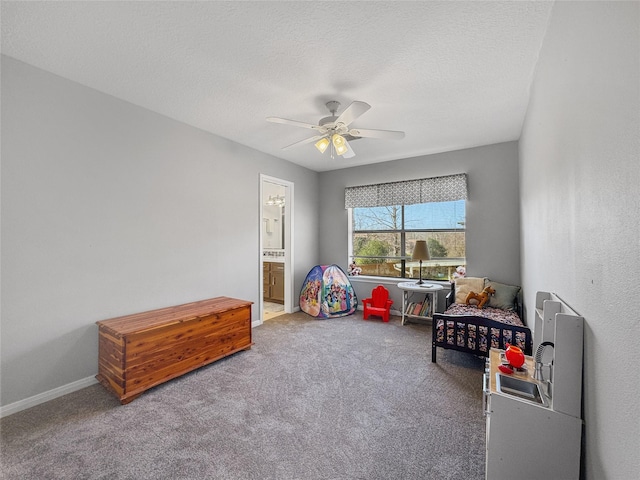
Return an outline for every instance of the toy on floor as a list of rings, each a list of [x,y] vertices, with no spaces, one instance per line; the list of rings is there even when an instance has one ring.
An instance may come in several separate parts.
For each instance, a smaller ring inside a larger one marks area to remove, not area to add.
[[[353,314],[357,308],[357,298],[353,288],[347,276],[339,266],[335,265],[324,266],[316,265],[307,275],[300,293],[300,309],[310,315],[320,319],[344,316]]]
[[[389,322],[390,308],[394,301],[389,299],[389,292],[384,286],[379,285],[372,290],[371,298],[363,299],[363,317],[366,321],[371,315],[381,316],[384,322]]]

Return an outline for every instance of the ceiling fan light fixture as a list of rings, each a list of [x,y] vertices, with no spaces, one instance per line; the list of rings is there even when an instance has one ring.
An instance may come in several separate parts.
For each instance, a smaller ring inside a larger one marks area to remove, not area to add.
[[[343,155],[348,152],[349,148],[346,139],[342,136],[336,133],[332,136],[332,140],[335,150],[338,155]]]
[[[330,140],[326,137],[324,137],[317,142],[315,143],[315,147],[322,153],[324,153],[329,145],[330,145]]]
[[[347,147],[347,151],[343,154],[343,158],[351,158],[355,156],[355,154],[348,143],[348,142],[345,141]]]
[[[348,152],[348,148],[346,145],[342,145],[338,147],[336,147],[336,153],[341,156],[347,153]]]
[[[405,137],[404,132],[398,131],[349,128],[352,123],[371,108],[369,104],[359,101],[353,101],[339,116],[337,113],[340,103],[336,101],[330,101],[325,104],[332,115],[322,118],[317,124],[313,124],[276,117],[267,117],[266,121],[290,125],[315,130],[315,136],[296,142],[282,148],[287,149],[296,146],[314,143],[315,147],[322,153],[329,149],[332,160],[336,154],[346,159],[354,157],[355,154],[348,142],[347,137],[351,140],[361,138],[401,139]]]

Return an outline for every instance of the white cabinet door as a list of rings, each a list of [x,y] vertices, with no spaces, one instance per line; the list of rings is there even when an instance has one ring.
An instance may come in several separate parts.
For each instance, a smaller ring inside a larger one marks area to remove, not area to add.
[[[529,480],[572,479],[579,479],[582,421],[579,419],[503,395],[492,393],[490,397],[490,409],[487,422],[487,440],[486,479],[491,480],[525,478]]]

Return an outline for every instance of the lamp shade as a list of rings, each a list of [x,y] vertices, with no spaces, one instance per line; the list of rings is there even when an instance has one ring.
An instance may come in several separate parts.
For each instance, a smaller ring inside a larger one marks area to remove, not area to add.
[[[418,261],[430,260],[430,257],[426,240],[417,240],[414,248],[412,256],[412,260],[420,260]]]
[[[335,150],[338,155],[344,155],[348,150],[348,145],[345,138],[340,135],[336,133],[332,136],[332,140]]]
[[[324,153],[324,152],[330,144],[330,140],[326,137],[324,137],[315,143],[316,148],[322,153]]]

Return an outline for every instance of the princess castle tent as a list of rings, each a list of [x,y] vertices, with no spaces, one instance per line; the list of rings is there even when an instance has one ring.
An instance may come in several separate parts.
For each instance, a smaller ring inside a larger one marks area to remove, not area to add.
[[[330,318],[351,315],[357,308],[357,298],[353,288],[345,272],[337,265],[322,266],[317,264],[307,275],[302,287],[300,295],[300,308],[306,313],[317,318]]]

